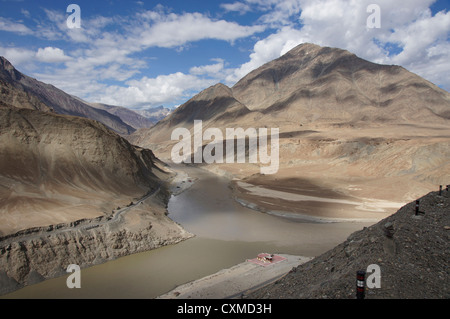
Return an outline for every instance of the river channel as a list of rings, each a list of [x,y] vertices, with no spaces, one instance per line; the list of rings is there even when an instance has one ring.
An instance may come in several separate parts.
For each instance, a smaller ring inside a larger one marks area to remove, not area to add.
[[[202,169],[191,167],[185,167],[186,174],[197,180],[194,185],[182,193],[171,198],[168,206],[169,217],[197,236],[182,243],[124,257],[99,265],[81,270],[81,289],[69,289],[66,285],[66,276],[45,281],[38,284],[26,287],[2,298],[130,298],[154,298],[173,289],[177,286],[203,277],[255,257],[258,253],[267,252],[314,257],[334,247],[345,240],[352,233],[372,224],[355,222],[333,223],[308,223],[295,221],[258,212],[242,206],[233,199],[228,180]]]

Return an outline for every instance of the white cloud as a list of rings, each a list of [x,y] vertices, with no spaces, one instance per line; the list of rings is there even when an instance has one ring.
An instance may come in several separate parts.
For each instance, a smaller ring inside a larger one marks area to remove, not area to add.
[[[251,10],[250,6],[244,3],[240,2],[236,2],[232,3],[228,3],[219,5],[226,11],[234,11],[242,13],[240,14],[244,14],[247,12]]]
[[[34,33],[28,27],[21,23],[15,22],[5,18],[1,17],[0,18],[0,29],[1,31],[5,31],[17,33],[24,35],[28,35]]]
[[[388,62],[398,64],[403,66],[409,70],[418,74],[436,84],[440,84],[450,91],[450,78],[448,75],[450,72],[450,44],[447,40],[450,35],[450,12],[445,13],[441,12],[431,17],[431,12],[427,11],[413,22],[402,27],[396,28],[393,33],[383,38],[387,42],[394,42],[401,46],[404,51],[387,59]]]
[[[250,11],[268,12],[261,16],[259,20],[260,22],[273,27],[287,25],[298,18],[300,11],[302,0],[282,0],[284,1],[276,0],[246,0],[232,3],[222,4],[221,7],[228,11],[238,11],[244,14]]]
[[[200,13],[185,13],[181,15],[173,14],[163,14],[159,12],[149,11],[144,14],[139,15],[143,18],[133,31],[133,35],[132,40],[139,45],[145,47],[158,47],[171,48],[184,45],[184,44],[205,39],[214,39],[232,42],[238,39],[250,36],[256,33],[264,31],[265,27],[261,25],[251,26],[242,26],[235,22],[229,22],[225,20],[214,20]]]
[[[133,80],[126,83],[128,87],[110,86],[97,97],[91,96],[102,103],[108,104],[123,105],[138,107],[142,105],[148,105],[157,106],[163,104],[171,104],[177,101],[184,102],[184,99],[190,98],[193,92],[197,92],[215,83],[215,80],[201,78],[193,75],[178,72],[170,75],[161,75],[155,78],[144,77],[139,80]]]
[[[214,77],[219,77],[219,76],[224,69],[224,61],[225,60],[217,58],[219,59],[213,59],[218,63],[208,65],[192,67],[190,70],[190,74],[197,75],[208,75]]]
[[[264,11],[269,11],[273,10],[274,6],[275,6],[283,1],[277,0],[245,0],[244,2],[252,6],[257,10]],[[290,0],[285,0],[288,1]]]
[[[21,12],[25,17],[30,18],[31,16],[30,12],[27,10],[22,8],[21,11]]]
[[[283,26],[290,25],[292,22],[297,21],[300,14],[301,8],[301,0],[285,0],[283,1],[270,1],[274,8],[270,12],[262,16],[260,20],[273,26]]]
[[[306,39],[301,31],[290,27],[284,27],[276,33],[272,34],[266,38],[257,42],[254,46],[253,52],[250,55],[250,61],[249,61],[233,71],[226,79],[226,81],[230,86],[253,70],[274,59],[278,58],[299,44],[306,41]]]
[[[36,57],[39,61],[49,63],[60,63],[70,61],[72,58],[64,54],[64,51],[58,48],[51,47],[47,47],[43,49],[39,48],[36,54]]]
[[[4,56],[7,59],[14,65],[22,65],[27,63],[35,57],[35,51],[19,48],[0,47],[0,56]]]
[[[39,61],[51,62],[65,62],[65,69],[57,69],[51,74],[35,74],[41,81],[47,81],[68,92],[89,100],[118,105],[130,106],[172,104],[184,97],[188,98],[192,92],[196,93],[219,80],[225,75],[224,61],[219,59],[214,60],[215,64],[193,67],[190,74],[178,73],[125,82],[123,86],[117,85],[109,86],[101,83],[109,80],[124,82],[139,73],[140,68],[146,67],[146,62],[131,55],[153,47],[173,48],[179,49],[195,41],[210,39],[232,42],[240,38],[247,37],[263,30],[265,26],[243,26],[238,23],[212,19],[206,15],[198,13],[189,13],[177,14],[164,12],[164,7],[158,6],[156,11],[143,11],[132,17],[96,17],[82,20],[82,28],[71,30],[66,27],[65,22],[66,17],[60,12],[45,10],[47,16],[54,26],[45,30],[46,23],[40,24],[40,35],[49,39],[62,39],[82,44],[79,49],[71,52],[71,59],[61,49],[51,48],[40,49],[36,57]],[[114,32],[105,28],[114,23]]]
[[[392,34],[384,37],[385,41],[399,43],[403,46],[403,51],[392,59],[395,62],[401,64],[408,63],[412,58],[417,57],[426,58],[427,54],[426,49],[435,46],[434,43],[445,43],[450,33],[450,13],[438,13],[433,17],[429,11],[427,10],[423,15],[413,22],[403,27],[396,28]]]

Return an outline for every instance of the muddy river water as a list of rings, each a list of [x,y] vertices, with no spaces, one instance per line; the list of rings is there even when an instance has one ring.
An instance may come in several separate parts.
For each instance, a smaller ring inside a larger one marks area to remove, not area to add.
[[[233,200],[227,179],[198,168],[186,167],[186,173],[197,180],[192,187],[180,194],[171,198],[168,209],[169,217],[197,236],[179,244],[129,256],[81,270],[81,289],[69,289],[66,285],[67,275],[27,287],[2,297],[9,298],[154,298],[182,284],[208,275],[255,257],[259,253],[265,252],[307,256],[316,256],[334,247],[345,240],[352,233],[372,224],[351,222],[345,223],[328,223],[324,224],[299,222],[254,211],[242,206]]]

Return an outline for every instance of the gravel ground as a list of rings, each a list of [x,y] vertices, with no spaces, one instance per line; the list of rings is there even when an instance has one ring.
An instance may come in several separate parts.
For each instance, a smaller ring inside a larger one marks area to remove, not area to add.
[[[419,215],[415,215],[416,201],[412,202],[401,208],[398,212],[374,225],[353,234],[343,243],[311,261],[291,270],[289,274],[272,284],[245,296],[247,298],[294,299],[356,299],[356,271],[367,270],[368,266],[374,264],[380,267],[380,288],[368,288],[366,282],[365,299],[450,299],[450,279],[448,266],[450,254],[449,238],[450,234],[450,193],[444,189],[440,197],[437,191],[420,198]],[[372,274],[376,274],[371,271],[366,274],[367,282],[374,282]]]

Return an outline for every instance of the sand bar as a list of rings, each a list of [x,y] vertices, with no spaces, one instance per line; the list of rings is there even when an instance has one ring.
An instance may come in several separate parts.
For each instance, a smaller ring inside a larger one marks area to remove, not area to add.
[[[321,197],[302,194],[302,191],[296,192],[288,192],[269,188],[240,181],[236,182],[240,194],[235,195],[235,200],[242,205],[251,209],[273,215],[306,222],[330,223],[343,222],[377,222],[381,219],[387,217],[392,210],[402,207],[404,203],[389,201],[386,200],[347,196],[346,198]]]
[[[252,290],[266,285],[280,278],[289,272],[293,268],[310,260],[313,258],[281,254],[275,254],[280,261],[272,263],[269,262],[255,263],[256,256],[230,268],[222,270],[216,273],[180,286],[165,294],[158,297],[158,299],[214,299],[237,298],[246,293]]]
[[[250,192],[254,195],[274,198],[278,198],[291,201],[314,201],[338,204],[344,204],[357,206],[357,209],[369,211],[379,211],[383,212],[385,208],[393,208],[400,207],[404,205],[404,203],[393,202],[384,200],[366,199],[362,199],[365,201],[363,203],[356,201],[321,197],[311,196],[280,191],[269,189],[262,187],[239,181],[237,184],[242,188]]]

